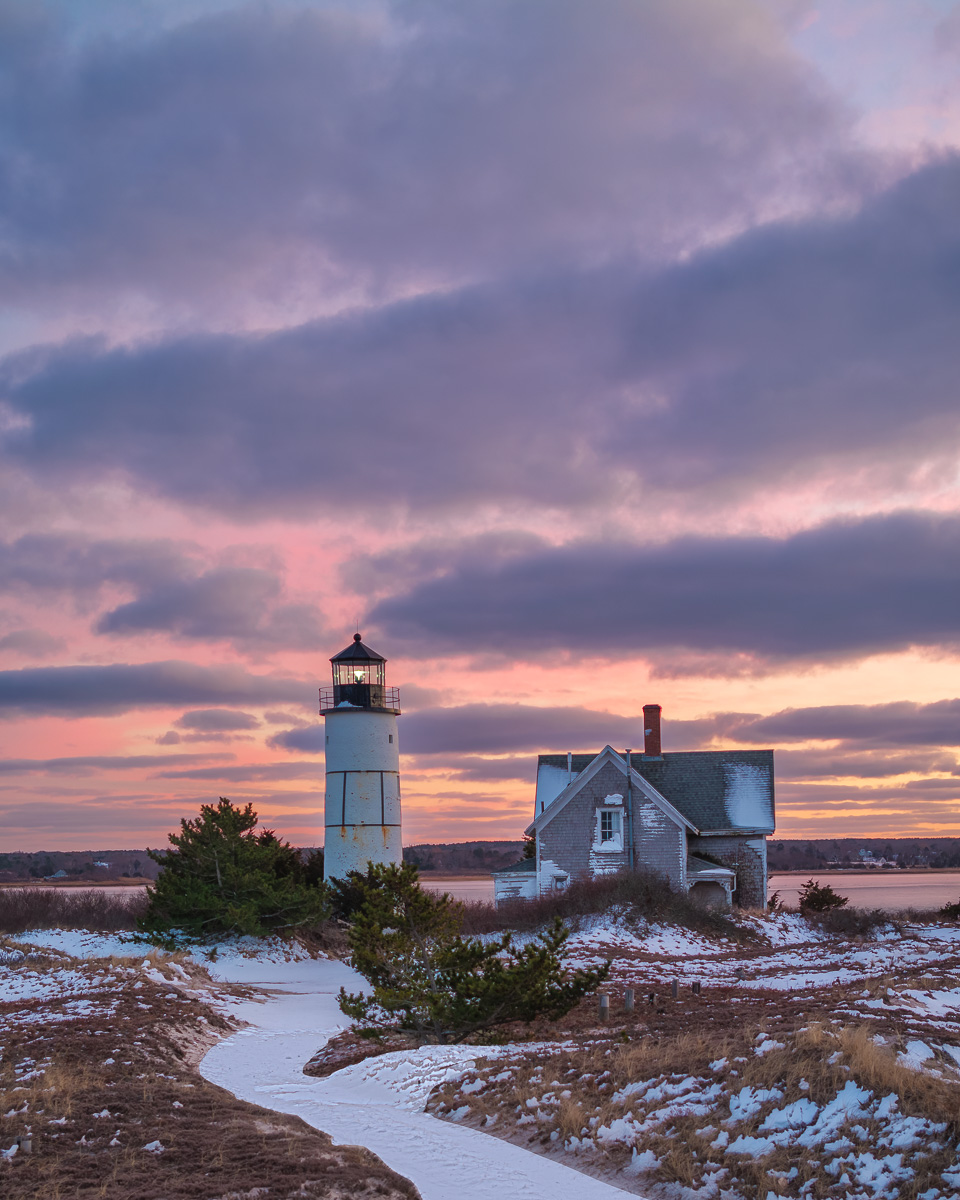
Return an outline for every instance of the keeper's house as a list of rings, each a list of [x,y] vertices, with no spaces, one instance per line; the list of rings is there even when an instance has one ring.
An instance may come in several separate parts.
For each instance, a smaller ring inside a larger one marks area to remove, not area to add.
[[[536,856],[494,873],[496,902],[512,898],[533,898],[567,886],[571,880],[634,870],[654,871],[667,879],[674,890],[685,891],[707,905],[765,908],[767,896],[766,838],[775,831],[773,750],[661,752],[660,705],[644,705],[644,753],[605,748],[598,754],[541,755],[539,759],[534,820],[525,832],[536,836]]]

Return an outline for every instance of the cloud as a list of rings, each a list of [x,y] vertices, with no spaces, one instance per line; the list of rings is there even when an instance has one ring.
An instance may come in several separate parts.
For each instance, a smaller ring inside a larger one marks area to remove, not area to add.
[[[256,729],[261,724],[253,714],[229,709],[203,709],[189,711],[183,714],[174,724],[180,729],[207,732],[218,732]]]
[[[98,539],[78,534],[29,534],[0,545],[0,587],[5,592],[28,595],[69,593],[78,601],[90,603],[106,584],[123,584],[148,589],[159,587],[164,581],[190,573],[196,547],[170,539]]]
[[[519,780],[532,785],[536,779],[536,759],[534,755],[529,754],[519,758],[485,758],[480,756],[462,755],[455,760],[454,769],[444,772],[450,779],[465,782],[481,782]],[[440,764],[428,759],[426,766],[436,769]]]
[[[93,756],[77,756],[43,759],[0,759],[0,774],[15,774],[38,773],[80,775],[87,775],[102,771],[119,771],[138,770],[208,760],[221,755],[176,753],[163,755]]]
[[[726,497],[769,486],[856,475],[858,490],[906,486],[924,471],[939,470],[948,479],[960,440],[960,419],[951,387],[960,365],[955,332],[960,296],[942,270],[960,244],[960,160],[950,158],[917,172],[849,217],[785,223],[749,232],[665,267],[621,257],[595,269],[555,263],[537,273],[440,291],[259,336],[202,334],[134,347],[106,349],[91,342],[50,348],[6,361],[4,394],[17,422],[3,439],[10,459],[62,481],[115,472],[175,500],[239,514],[314,511],[321,504],[428,506],[514,500],[569,509],[644,494]],[[379,467],[357,488],[357,447]],[[158,421],[180,432],[166,439]]]
[[[234,705],[293,703],[309,708],[313,706],[313,685],[278,675],[255,675],[233,666],[207,667],[185,662],[170,661],[153,663],[27,668],[0,672],[0,714],[15,715],[64,714],[70,716],[123,712],[139,709],[205,704]]]
[[[541,707],[517,704],[478,704],[423,710],[404,718],[400,733],[401,753],[417,755],[445,755],[576,749],[596,745],[598,750],[606,744],[642,745],[642,717],[628,717],[576,707]]]
[[[538,654],[569,652],[605,657],[648,655],[665,670],[702,667],[701,657],[713,657],[713,672],[735,674],[745,667],[863,657],[913,647],[956,647],[960,641],[960,517],[909,511],[854,520],[838,520],[786,537],[687,537],[660,545],[642,546],[591,541],[541,549],[524,555],[477,555],[468,541],[449,559],[446,572],[378,603],[368,617],[385,636],[415,652]]]
[[[180,770],[166,770],[158,773],[153,777],[167,779],[216,780],[239,783],[254,781],[280,781],[293,779],[310,778],[318,780],[318,787],[322,792],[323,775],[322,768],[315,762],[282,762],[278,763],[248,764],[239,766],[218,766]]]
[[[916,746],[960,746],[960,699],[946,699],[925,704],[908,701],[900,701],[871,705],[830,705],[781,710],[768,716],[748,718],[738,725],[731,721],[727,724],[727,735],[739,741],[836,741],[846,748],[879,750]]]
[[[643,489],[723,489],[781,477],[784,468],[866,451],[870,464],[946,450],[958,424],[947,386],[956,371],[951,304],[940,267],[957,237],[955,163],[937,165],[843,219],[821,216],[874,187],[846,151],[838,155],[837,111],[755,0],[598,0],[587,19],[581,0],[507,0],[455,10],[425,2],[384,6],[376,22],[353,11],[225,11],[148,36],[62,50],[53,32],[22,59],[11,88],[28,96],[37,126],[10,133],[15,161],[4,224],[11,249],[0,265],[20,288],[61,287],[68,278],[177,290],[196,300],[206,280],[227,297],[296,292],[284,255],[325,280],[326,304],[283,305],[282,330],[262,333],[263,320],[220,320],[230,335],[177,319],[194,334],[65,343],[11,356],[2,372],[9,458],[62,484],[117,474],[154,493],[239,516],[387,502],[420,506],[515,500],[566,507],[601,502]],[[174,600],[163,594],[116,613],[116,627],[153,619]],[[741,233],[772,213],[794,218],[756,233]],[[257,290],[258,259],[282,282]],[[357,488],[357,446],[369,468]],[[83,137],[64,132],[82,118]],[[924,238],[906,236],[920,219]],[[908,380],[912,404],[898,402]]]
[[[542,707],[518,704],[488,704],[479,703],[452,707],[422,709],[401,718],[400,746],[403,756],[499,754],[518,751],[581,750],[610,743],[642,746],[642,716],[631,717],[576,707]],[[319,724],[305,728],[282,731],[269,739],[268,744],[274,748],[320,754],[324,749],[324,725]],[[462,764],[452,760],[442,764],[457,769]],[[472,757],[464,767],[478,765]],[[495,774],[495,778],[514,777]]]
[[[145,5],[120,37],[116,20],[94,34],[54,7],[37,14],[26,0],[8,6],[5,50],[7,114],[0,166],[8,181],[0,214],[5,230],[0,285],[13,302],[35,299],[55,289],[81,287],[89,295],[124,293],[207,310],[211,291],[225,309],[233,297],[299,289],[349,297],[489,272],[521,259],[536,262],[558,251],[593,260],[626,249],[659,253],[767,212],[850,191],[852,168],[840,108],[794,53],[763,5],[750,0],[596,0],[587,11],[579,0],[494,0],[481,6],[387,0],[374,11],[351,4],[201,5],[172,13],[169,5]]]
[[[945,772],[960,774],[956,757],[938,750],[919,752],[884,752],[880,747],[865,752],[847,751],[841,746],[834,750],[778,750],[776,754],[776,773],[779,781],[836,777],[858,778],[864,780],[909,774],[922,775],[932,772]]]
[[[307,726],[282,731],[267,739],[267,745],[272,748],[291,750],[303,753],[323,754],[325,748],[324,733],[324,726],[319,723]]]
[[[322,648],[325,639],[322,622],[315,605],[286,603],[282,576],[273,561],[270,567],[225,564],[205,569],[204,555],[196,545],[165,539],[92,539],[79,534],[31,535],[0,545],[0,590],[32,600],[67,597],[81,613],[93,609],[109,586],[133,592],[135,597],[102,613],[95,624],[95,632],[116,636],[160,632],[190,640],[229,641],[242,650],[253,651],[287,648],[305,650]],[[228,560],[241,554],[273,559],[271,552],[227,547],[213,556]]]
[[[24,656],[33,659],[47,657],[65,648],[66,644],[62,638],[56,637],[38,629],[26,628],[14,630],[0,638],[0,651]]]
[[[151,631],[172,633],[184,638],[206,640],[229,640],[243,647],[317,649],[324,645],[322,628],[315,607],[307,605],[276,604],[282,593],[282,586],[275,572],[249,567],[229,567],[211,570],[192,578],[160,583],[133,600],[105,613],[97,623],[97,632],[109,634],[127,634]]]
[[[271,725],[292,725],[298,727],[309,724],[296,714],[285,711],[277,710],[266,710],[263,715],[265,721]]]

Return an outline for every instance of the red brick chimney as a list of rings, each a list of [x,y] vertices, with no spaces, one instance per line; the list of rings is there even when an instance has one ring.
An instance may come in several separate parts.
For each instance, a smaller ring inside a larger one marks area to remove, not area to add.
[[[649,757],[662,757],[661,745],[661,717],[662,707],[657,704],[647,704],[643,706],[644,726],[644,756]]]

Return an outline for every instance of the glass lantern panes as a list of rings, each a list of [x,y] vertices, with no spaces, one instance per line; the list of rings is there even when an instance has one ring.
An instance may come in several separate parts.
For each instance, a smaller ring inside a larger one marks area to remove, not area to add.
[[[359,684],[374,685],[383,685],[385,681],[385,665],[383,661],[377,662],[371,662],[359,660],[349,661],[333,662],[333,680],[335,685],[342,686]]]

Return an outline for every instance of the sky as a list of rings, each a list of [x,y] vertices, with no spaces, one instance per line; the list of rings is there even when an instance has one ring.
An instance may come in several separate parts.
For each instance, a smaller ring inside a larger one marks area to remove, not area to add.
[[[532,815],[536,754],[642,745],[641,705],[662,704],[664,750],[775,748],[779,837],[960,836],[960,4],[936,0],[281,0],[0,0],[0,850],[153,847],[219,794],[255,806],[265,824],[302,846],[322,843],[323,757],[316,691],[355,631],[388,659],[387,682],[399,688],[405,843],[518,838]]]

